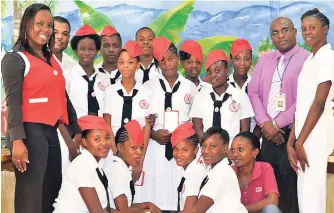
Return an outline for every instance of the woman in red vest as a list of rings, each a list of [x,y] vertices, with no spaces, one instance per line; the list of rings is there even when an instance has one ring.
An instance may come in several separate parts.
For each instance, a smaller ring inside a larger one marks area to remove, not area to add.
[[[53,211],[52,205],[58,194],[62,182],[61,169],[61,158],[60,147],[57,132],[57,128],[60,121],[73,127],[71,133],[80,135],[76,114],[70,101],[67,97],[65,89],[65,81],[61,67],[52,54],[52,46],[54,40],[53,27],[53,17],[49,7],[43,4],[33,4],[26,8],[21,21],[19,38],[13,48],[13,52],[6,53],[1,63],[1,67],[8,106],[8,135],[12,152],[12,161],[15,167],[16,182],[15,201],[15,213],[49,213]]]

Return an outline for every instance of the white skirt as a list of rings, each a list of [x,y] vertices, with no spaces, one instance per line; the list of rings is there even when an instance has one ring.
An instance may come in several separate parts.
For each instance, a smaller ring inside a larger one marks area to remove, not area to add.
[[[145,173],[144,182],[143,186],[136,186],[135,202],[143,202],[147,201],[153,203],[163,210],[177,210],[177,188],[179,184],[182,177],[182,168],[178,167],[174,159],[168,161],[165,157],[165,146],[158,143],[154,140],[150,139],[147,151],[144,162],[143,169]]]
[[[64,140],[58,128],[57,130],[60,146],[61,152],[62,168],[62,174],[64,175],[69,164],[70,164],[69,155],[69,151],[65,141]]]

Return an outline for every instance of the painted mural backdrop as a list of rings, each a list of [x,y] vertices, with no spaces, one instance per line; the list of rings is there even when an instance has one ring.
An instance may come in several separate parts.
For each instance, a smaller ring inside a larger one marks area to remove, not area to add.
[[[72,29],[71,36],[84,24],[89,24],[99,33],[105,25],[113,25],[120,33],[124,42],[134,39],[135,32],[141,27],[148,26],[153,29],[157,36],[165,36],[178,46],[183,40],[192,39],[196,40],[201,44],[205,56],[210,51],[216,49],[222,49],[229,55],[231,43],[237,38],[244,38],[249,40],[254,50],[253,65],[260,55],[274,49],[269,34],[270,22],[278,16],[284,16],[292,19],[298,31],[298,45],[306,48],[300,32],[300,17],[306,11],[316,7],[326,14],[330,20],[334,20],[334,3],[330,1],[290,1],[233,1],[229,0],[213,1],[204,0],[170,1],[145,0],[119,1],[102,1],[88,0],[84,1],[64,0],[42,0],[36,1],[26,0],[5,1],[1,0],[1,55],[10,50],[13,44],[13,35],[18,32],[20,17],[27,6],[35,2],[41,2],[49,5],[55,15],[63,16],[70,21]],[[334,34],[331,28],[328,37],[330,42],[334,47]],[[70,48],[65,51],[76,60],[76,56]],[[101,63],[102,58],[99,54],[95,63]]]

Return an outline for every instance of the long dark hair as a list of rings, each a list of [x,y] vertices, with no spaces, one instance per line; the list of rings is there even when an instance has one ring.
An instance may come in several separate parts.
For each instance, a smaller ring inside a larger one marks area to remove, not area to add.
[[[27,7],[22,17],[20,25],[19,33],[19,37],[13,48],[14,51],[27,51],[31,53],[33,53],[34,52],[30,46],[29,45],[26,38],[27,32],[27,30],[29,30],[31,20],[33,20],[37,12],[41,10],[46,10],[50,12],[51,14],[51,12],[50,8],[46,5],[38,3],[36,3]],[[55,38],[53,33],[48,41],[44,46],[43,44],[42,50],[45,57],[49,60],[51,56],[52,52],[52,48],[54,43]]]

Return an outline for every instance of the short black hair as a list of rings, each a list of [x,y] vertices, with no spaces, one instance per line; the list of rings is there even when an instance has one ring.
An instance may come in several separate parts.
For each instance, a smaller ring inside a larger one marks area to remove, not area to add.
[[[53,19],[55,23],[56,21],[60,23],[64,23],[68,25],[69,27],[69,32],[71,32],[71,27],[70,23],[66,18],[59,16],[54,16]]]
[[[120,34],[118,33],[111,35],[114,36],[118,37],[119,41],[120,39],[120,43],[122,46],[122,39]],[[102,36],[100,36],[101,41],[102,40],[104,36],[105,38],[106,35],[104,35]]]
[[[74,36],[71,40],[70,44],[73,50],[77,50],[78,45],[79,41],[85,38],[89,38],[93,40],[94,40],[94,41],[96,45],[96,49],[99,51],[101,47],[101,41],[99,35],[95,34],[89,34],[91,35],[78,36]]]
[[[235,136],[235,138],[240,137],[244,138],[245,139],[250,142],[251,146],[252,144],[253,149],[259,149],[259,152],[256,158],[256,161],[262,161],[262,155],[260,147],[260,142],[258,137],[254,134],[248,131],[243,131],[245,132],[241,132]]]
[[[194,146],[195,147],[197,147],[199,143],[199,140],[197,134],[195,133],[194,135],[190,136],[184,140],[191,142]]]
[[[115,138],[115,144],[117,145],[118,143],[122,143],[128,140],[129,138],[128,132],[127,131],[123,125],[121,128],[120,127],[116,133]]]
[[[92,130],[90,129],[88,130],[83,130],[82,133],[82,138],[85,138],[86,139],[88,135]]]
[[[137,36],[140,31],[144,30],[148,30],[152,32],[155,38],[155,33],[154,32],[151,28],[147,27],[143,27],[138,30],[137,31],[135,35],[135,39],[137,40]]]
[[[207,130],[203,135],[201,142],[201,144],[203,144],[205,140],[206,140],[213,135],[218,134],[221,139],[224,145],[225,144],[229,144],[230,137],[229,136],[228,132],[220,127],[213,126],[208,129]]]
[[[127,52],[127,50],[125,49],[121,49],[120,54],[123,52]],[[138,56],[136,57],[135,57],[138,61],[139,62],[140,61],[140,57]]]
[[[319,19],[323,27],[324,26],[328,26],[329,29],[330,23],[330,22],[328,18],[321,12],[316,8],[314,8],[314,9],[306,11],[302,16],[301,19],[302,20],[307,17],[311,16],[316,18]]]
[[[173,44],[175,43],[170,43],[170,44],[168,48],[168,52],[169,51],[177,55],[178,57],[178,52],[177,47]]]
[[[188,53],[180,50],[179,53],[179,57],[181,61],[188,60],[191,56],[192,55]]]

